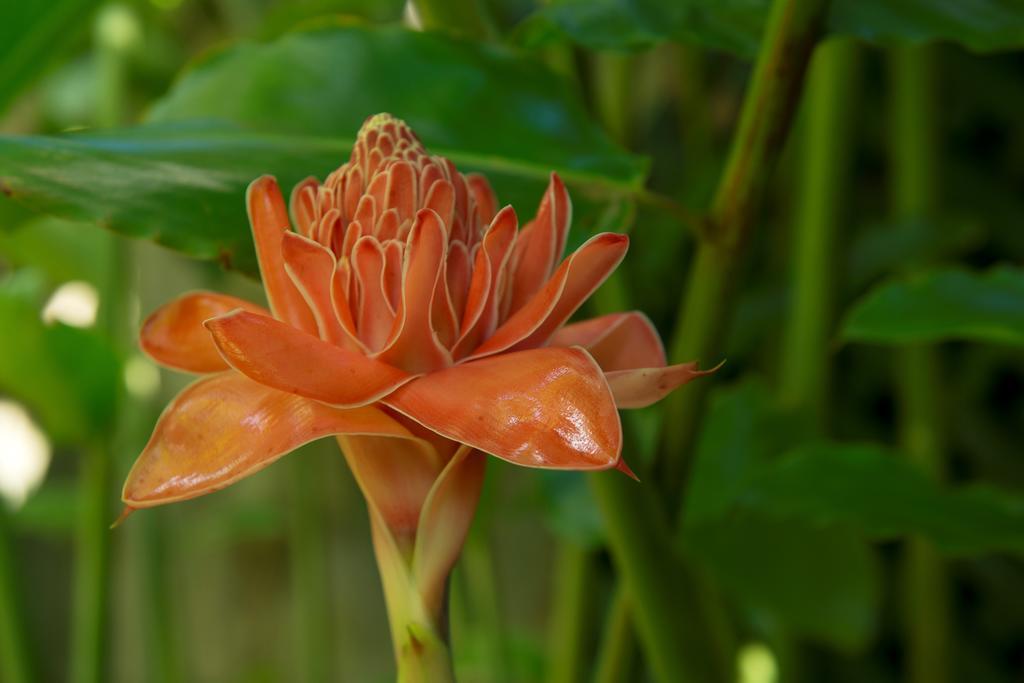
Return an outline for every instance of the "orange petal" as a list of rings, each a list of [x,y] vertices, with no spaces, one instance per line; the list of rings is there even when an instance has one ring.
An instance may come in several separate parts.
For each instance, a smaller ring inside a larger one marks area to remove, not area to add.
[[[513,259],[516,267],[511,284],[511,299],[509,311],[514,313],[538,292],[550,276],[555,266],[561,259],[572,215],[571,202],[566,188],[556,173],[551,173],[549,185],[540,204],[536,216],[520,234]]]
[[[334,405],[349,407],[368,404],[381,398],[412,377],[401,370],[334,345],[268,317],[241,311],[237,311],[205,322],[221,353],[231,366],[253,380],[274,388]]]
[[[470,173],[465,176],[468,189],[474,200],[480,222],[484,225],[490,224],[497,212],[497,200],[494,192],[486,178],[482,174]]]
[[[266,315],[271,313],[262,307],[238,298],[212,292],[199,291],[185,294],[157,309],[143,323],[140,334],[140,345],[143,351],[159,364],[173,369],[197,373],[208,373],[226,370],[228,366],[218,352],[208,331],[202,326],[205,320],[239,308]]]
[[[429,612],[436,613],[442,608],[448,577],[460,553],[474,516],[484,478],[486,457],[478,451],[463,446],[454,456],[438,477],[422,507],[417,531],[412,566],[414,579]]]
[[[150,507],[196,497],[219,490],[267,466],[283,455],[308,442],[332,434],[376,434],[408,439],[411,434],[392,418],[373,406],[346,410],[334,408],[258,384],[234,372],[229,371],[200,379],[181,392],[162,414],[148,443],[129,473],[122,494],[125,503],[132,508]]]
[[[598,365],[584,350],[577,348],[545,348],[501,355],[459,365],[424,376],[398,389],[383,402],[439,434],[520,465],[545,468],[589,470],[611,468],[618,462],[621,446],[621,426],[612,395]]]
[[[622,260],[628,247],[628,236],[603,232],[590,239],[560,265],[555,273],[539,292],[516,312],[469,356],[470,359],[510,350],[518,350],[536,347],[547,341],[551,336],[603,282]]]
[[[396,209],[401,221],[412,219],[416,208],[417,199],[416,190],[416,173],[408,162],[400,161],[395,163],[389,168],[385,196],[384,211],[392,208]]]
[[[416,373],[427,372],[449,365],[452,361],[448,350],[439,342],[432,325],[433,302],[435,295],[443,295],[442,265],[447,249],[447,238],[445,228],[437,214],[427,208],[419,211],[407,242],[401,301],[387,347],[380,352],[379,359]]]
[[[336,264],[334,255],[319,243],[295,233],[288,232],[283,235],[282,254],[286,271],[303,297],[314,316],[320,337],[334,344],[344,343],[346,335],[335,312],[331,297],[331,285]]]
[[[432,446],[422,439],[413,438],[410,433],[410,438],[403,440],[370,436],[341,436],[338,440],[351,470],[367,500],[381,515],[397,541],[404,547],[411,549],[423,505],[435,481],[444,468],[445,462]]]
[[[670,392],[696,378],[715,372],[719,367],[704,371],[698,370],[696,361],[665,367],[641,368],[611,371],[606,373],[606,378],[619,408],[625,409],[646,407],[662,399]]]
[[[395,313],[388,302],[384,289],[385,256],[380,244],[375,237],[365,236],[356,242],[352,255],[353,271],[359,284],[359,301],[357,317],[357,324],[360,338],[371,352],[376,352],[383,348],[387,341],[395,319]]]
[[[605,372],[638,368],[652,368],[663,367],[666,363],[664,348],[657,332],[647,316],[642,313],[634,311],[606,315],[562,327],[551,336],[548,346],[582,346],[588,350]]]
[[[316,178],[311,176],[301,181],[293,188],[288,204],[292,223],[299,232],[307,237],[311,237],[315,223],[318,218],[318,208],[317,191],[319,187],[319,182]]]
[[[316,322],[311,311],[285,271],[282,254],[282,237],[289,229],[288,214],[277,182],[272,176],[264,175],[252,182],[247,189],[246,202],[262,278],[271,310],[277,318],[307,332],[316,333]]]
[[[490,225],[477,253],[466,300],[459,339],[454,350],[455,357],[459,358],[476,348],[481,340],[493,332],[498,323],[499,289],[516,238],[517,218],[512,206],[507,206],[499,212]]]

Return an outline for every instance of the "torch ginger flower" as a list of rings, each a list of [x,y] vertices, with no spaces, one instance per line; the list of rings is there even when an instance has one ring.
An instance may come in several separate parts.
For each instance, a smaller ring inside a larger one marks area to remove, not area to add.
[[[203,375],[168,406],[127,479],[123,493],[126,512],[196,497],[224,488],[313,439],[335,435],[368,502],[400,672],[443,680],[451,676],[444,644],[444,589],[469,527],[481,487],[486,453],[528,467],[581,470],[623,469],[619,408],[645,407],[701,373],[693,363],[667,367],[659,336],[645,316],[632,311],[566,325],[567,320],[620,263],[627,249],[627,236],[607,233],[594,236],[560,264],[571,219],[570,197],[554,173],[535,217],[521,229],[510,206],[500,209],[484,177],[459,173],[448,159],[430,156],[406,124],[383,113],[365,121],[350,159],[322,183],[307,178],[292,191],[289,214],[275,179],[265,175],[249,185],[247,205],[269,309],[212,291],[188,293],[158,310],[142,325],[141,347],[163,366]]]

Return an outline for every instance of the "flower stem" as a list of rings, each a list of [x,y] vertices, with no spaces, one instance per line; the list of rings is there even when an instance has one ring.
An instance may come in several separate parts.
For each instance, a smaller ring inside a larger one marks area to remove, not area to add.
[[[594,678],[594,683],[616,683],[627,680],[632,680],[632,672],[635,661],[637,646],[635,631],[633,625],[628,592],[620,585],[612,596],[599,649]]]
[[[670,344],[671,362],[697,359],[709,364],[718,360],[721,354],[717,348],[732,309],[732,294],[739,264],[757,211],[788,132],[810,57],[819,36],[828,0],[774,0],[762,44],[742,108],[738,129],[722,176],[714,196],[689,280],[686,295],[682,298],[676,329]],[[689,468],[689,455],[709,382],[701,382],[669,396],[665,404],[666,418],[663,442],[662,475],[676,494],[684,485]]]
[[[922,219],[934,211],[938,188],[933,59],[929,47],[900,47],[892,53],[893,128],[892,133],[892,178],[894,213],[900,219]],[[906,680],[912,683],[941,683],[950,680],[950,661],[948,654],[952,641],[946,570],[934,547],[922,539],[910,539],[902,562],[905,585],[905,617],[909,654]],[[940,358],[935,346],[918,345],[902,349],[898,358],[897,385],[900,407],[900,439],[907,456],[931,476],[942,478],[944,466],[944,445],[940,426],[943,422]]]
[[[800,411],[819,432],[824,430],[828,404],[830,350],[828,341],[834,326],[832,300],[835,287],[834,247],[837,230],[842,224],[843,197],[848,179],[857,83],[858,51],[856,43],[848,39],[833,39],[820,45],[812,62],[806,99],[804,136],[801,142],[801,168],[792,249],[793,276],[790,305],[784,333],[780,397],[785,404]]]
[[[587,673],[586,642],[589,630],[594,578],[593,553],[568,540],[562,540],[555,566],[555,581],[553,587],[554,605],[550,619],[549,632],[549,666],[546,679],[549,683],[582,683]]]
[[[9,523],[9,514],[4,502],[0,499],[0,680],[12,683],[28,683],[35,680],[29,651],[28,638],[21,608],[21,601],[17,587],[16,564],[10,546],[12,541]]]

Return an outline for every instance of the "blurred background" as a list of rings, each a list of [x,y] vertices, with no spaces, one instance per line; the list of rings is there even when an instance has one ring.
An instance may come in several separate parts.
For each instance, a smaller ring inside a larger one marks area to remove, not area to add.
[[[6,2],[0,8],[0,508],[0,681],[384,681],[394,679],[389,636],[363,501],[333,442],[323,441],[216,495],[136,514],[115,531],[120,485],[162,409],[189,378],[159,369],[136,349],[135,333],[146,314],[183,291],[206,287],[261,301],[243,203],[246,182],[268,171],[286,186],[341,165],[362,119],[381,110],[408,120],[431,149],[490,177],[501,201],[532,217],[551,169],[565,176],[575,202],[571,248],[598,230],[629,231],[633,246],[619,274],[599,291],[586,314],[636,307],[651,316],[674,355],[695,351],[703,366],[726,365],[690,398],[628,414],[626,456],[644,479],[635,491],[671,532],[648,538],[695,606],[668,624],[682,652],[707,640],[720,662],[718,679],[751,683],[786,681],[1024,682],[1024,224],[1024,7],[1010,0],[836,2],[830,9],[790,126],[755,181],[759,198],[719,287],[708,287],[692,266],[702,230],[734,206],[721,185],[771,3],[490,0],[407,5],[399,0],[177,0]],[[452,638],[459,680],[470,682],[667,681],[647,632],[631,619],[652,601],[623,587],[649,564],[627,543],[604,479],[523,470],[492,459],[480,512],[452,581]],[[720,332],[708,349],[688,342],[679,307],[689,287],[688,323],[718,317]]]

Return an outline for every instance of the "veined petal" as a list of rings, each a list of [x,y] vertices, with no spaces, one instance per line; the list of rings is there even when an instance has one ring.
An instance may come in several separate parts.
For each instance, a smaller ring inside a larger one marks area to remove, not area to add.
[[[196,497],[219,490],[267,466],[283,455],[308,442],[332,434],[372,434],[407,439],[414,438],[400,424],[376,407],[338,409],[256,383],[231,370],[200,379],[185,389],[164,411],[149,442],[129,473],[122,494],[125,504],[132,508],[144,508]]]
[[[205,322],[216,344],[228,364],[248,377],[264,385],[337,406],[351,407],[373,403],[410,379],[411,375],[385,363],[336,346],[271,318],[242,311],[237,311]]]
[[[320,337],[334,344],[345,344],[347,337],[335,312],[331,297],[331,285],[336,264],[336,260],[330,251],[317,242],[296,233],[287,232],[283,235],[282,252],[285,270],[313,313]]]
[[[605,372],[638,368],[656,368],[666,366],[665,352],[658,333],[647,316],[640,312],[632,311],[606,315],[565,326],[556,331],[548,342],[549,346],[581,346],[587,349]]]
[[[670,392],[696,378],[715,372],[718,367],[702,371],[697,369],[697,362],[691,362],[665,367],[639,368],[611,371],[605,375],[618,407],[625,409],[646,407],[661,400]]]
[[[521,350],[540,346],[558,329],[616,268],[623,258],[628,247],[628,236],[603,232],[590,239],[561,264],[549,281],[468,357],[474,359],[509,350]]]
[[[208,330],[203,325],[204,321],[239,308],[264,315],[270,315],[269,311],[260,306],[238,298],[213,292],[199,291],[185,294],[164,305],[151,314],[143,323],[140,334],[140,348],[157,363],[173,369],[196,373],[210,373],[229,369],[227,365],[217,350]]]
[[[542,468],[592,470],[614,467],[619,460],[622,440],[620,423],[612,395],[600,369],[586,351],[578,348],[543,348],[528,351],[505,354],[459,365],[421,377],[400,388],[383,400],[386,404],[441,435],[520,465]]]
[[[315,334],[317,329],[313,314],[285,271],[282,253],[282,237],[289,229],[289,217],[276,179],[271,176],[264,175],[252,182],[247,189],[246,202],[262,279],[269,303],[275,317],[305,331]]]

